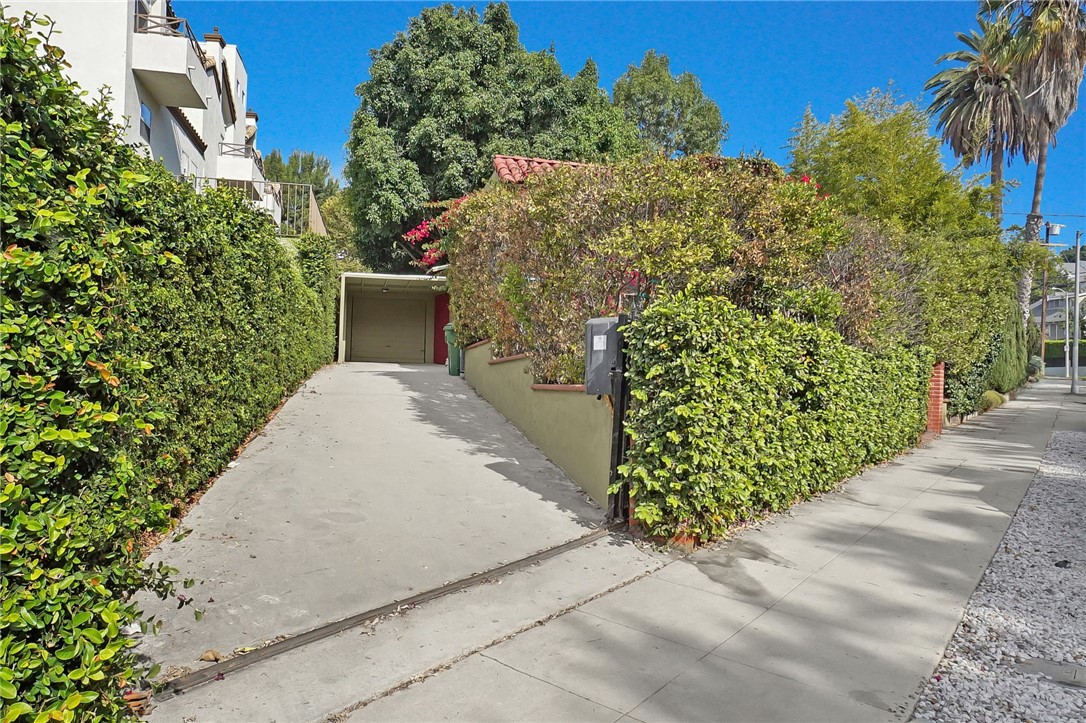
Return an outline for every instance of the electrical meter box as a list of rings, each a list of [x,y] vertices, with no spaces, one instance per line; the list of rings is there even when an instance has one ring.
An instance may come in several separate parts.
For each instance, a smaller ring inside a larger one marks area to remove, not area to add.
[[[585,387],[586,395],[611,395],[613,390],[611,372],[620,367],[621,340],[618,331],[619,317],[591,318],[586,324],[586,354]]]

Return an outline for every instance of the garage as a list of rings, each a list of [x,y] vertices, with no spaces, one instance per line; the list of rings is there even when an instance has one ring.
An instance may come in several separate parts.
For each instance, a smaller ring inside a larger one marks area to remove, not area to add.
[[[348,362],[380,362],[414,364],[444,364],[447,356],[447,346],[444,339],[444,326],[448,321],[448,296],[445,292],[445,278],[440,276],[357,273],[343,273],[341,277],[341,304],[339,322],[339,359]]]

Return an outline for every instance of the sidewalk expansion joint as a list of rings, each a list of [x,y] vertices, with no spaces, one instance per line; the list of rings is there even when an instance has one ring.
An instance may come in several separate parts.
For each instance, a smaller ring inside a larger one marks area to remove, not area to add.
[[[676,561],[672,560],[642,572],[628,579],[590,596],[575,602],[533,622],[523,625],[504,635],[474,647],[457,656],[404,680],[400,683],[328,715],[323,719],[324,723],[342,723],[347,720],[351,714],[379,700],[406,689],[435,675],[450,669],[458,663],[532,629],[542,626],[588,603],[612,593],[657,572]],[[486,655],[488,659],[497,660]]]
[[[507,574],[519,571],[569,551],[606,538],[623,527],[624,523],[613,523],[594,530],[582,536],[514,561],[381,606],[318,627],[291,637],[283,639],[249,653],[224,660],[204,668],[167,681],[154,695],[157,700],[166,700],[199,686],[222,678],[225,674],[234,672],[285,653],[333,636],[349,629],[372,624],[383,616],[402,612],[440,597],[484,584]]]

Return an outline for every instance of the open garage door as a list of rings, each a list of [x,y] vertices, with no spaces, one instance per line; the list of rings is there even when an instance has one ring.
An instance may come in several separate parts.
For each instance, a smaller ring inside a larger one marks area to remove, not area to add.
[[[340,305],[338,325],[337,359],[347,362],[375,362],[413,364],[445,363],[446,355],[443,327],[447,320],[448,295],[445,288],[445,277],[434,275],[382,274],[366,272],[346,272],[340,275]]]
[[[429,299],[373,296],[359,296],[355,298],[352,319],[350,361],[409,363],[426,363],[426,341],[429,330],[427,324],[427,305],[433,302]]]

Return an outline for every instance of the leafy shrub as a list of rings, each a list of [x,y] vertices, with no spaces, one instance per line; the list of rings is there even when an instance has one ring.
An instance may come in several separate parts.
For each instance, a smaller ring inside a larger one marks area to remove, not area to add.
[[[1044,364],[1040,356],[1035,355],[1030,357],[1027,367],[1027,372],[1029,376],[1033,377],[1043,373]]]
[[[332,358],[334,341],[334,256],[326,237],[307,236],[295,241],[295,260],[284,250],[265,214],[251,207],[238,189],[210,189],[199,194],[174,180],[163,168],[154,166],[139,192],[141,222],[174,262],[158,266],[148,260],[134,265],[129,282],[134,308],[130,318],[134,333],[124,336],[124,350],[155,363],[145,374],[144,388],[152,404],[166,414],[155,435],[146,441],[137,459],[158,488],[157,496],[166,501],[182,500],[220,470],[233,456],[237,447],[299,383]]]
[[[1046,340],[1045,345],[1045,354],[1044,361],[1046,366],[1052,366],[1063,367],[1066,365],[1069,352],[1073,354],[1073,346],[1065,350],[1065,342],[1070,346],[1073,342],[1066,342],[1063,340]],[[1079,348],[1079,354],[1080,364],[1086,363],[1086,340],[1081,340]]]
[[[998,392],[1007,393],[1017,388],[1025,381],[1028,353],[1025,328],[1021,314],[1017,308],[1009,308],[1007,314],[1007,320],[998,339],[999,348],[988,376],[990,387]]]
[[[997,391],[993,390],[986,390],[981,396],[978,405],[978,411],[983,413],[1002,406],[1005,402],[1005,397]]]
[[[984,391],[988,389],[992,368],[1003,347],[1003,334],[997,334],[990,339],[988,351],[983,357],[964,370],[959,367],[948,367],[945,383],[945,396],[948,414],[964,416],[978,411],[980,398]]]
[[[1027,345],[1029,352],[1031,358],[1035,356],[1039,357],[1041,353],[1040,328],[1035,319],[1030,315],[1027,326]]]
[[[660,298],[626,329],[632,402],[627,428],[632,441],[628,462],[620,472],[630,483],[638,518],[652,534],[670,536],[681,533],[705,540],[721,536],[730,525],[768,510],[779,510],[814,493],[827,490],[862,467],[886,459],[915,444],[926,422],[926,391],[934,356],[926,348],[892,348],[876,355],[849,345],[836,332],[774,313],[759,317],[721,297],[700,297],[686,293]]]
[[[489,337],[500,355],[530,350],[535,378],[547,382],[578,382],[583,369],[583,325],[586,319],[649,303],[653,294],[690,288],[704,294],[721,294],[757,314],[779,309],[792,317],[842,329],[856,343],[876,346],[894,338],[914,338],[917,332],[907,280],[894,287],[902,269],[893,246],[904,242],[874,224],[846,224],[808,179],[789,179],[769,160],[702,158],[638,161],[607,167],[566,168],[529,178],[521,188],[497,184],[473,195],[451,212],[445,236],[451,265],[448,271],[453,319],[458,334],[466,343]],[[846,297],[851,313],[842,314]]]
[[[45,45],[29,17],[0,19],[0,79],[2,83],[0,213],[6,247],[0,257],[3,315],[0,325],[0,550],[0,692],[4,720],[116,721],[125,715],[119,687],[141,674],[122,628],[140,619],[130,595],[143,587],[167,596],[171,591],[168,568],[147,569],[141,561],[140,535],[165,524],[174,499],[216,471],[254,426],[315,367],[330,358],[329,307],[315,254],[304,276],[323,290],[308,289],[276,240],[268,220],[235,193],[225,191],[199,196],[121,144],[102,103],[88,105],[62,74],[63,52]]]

